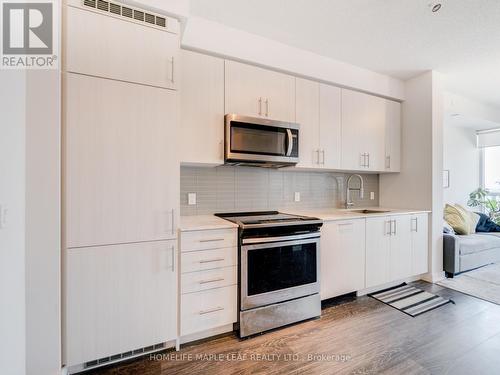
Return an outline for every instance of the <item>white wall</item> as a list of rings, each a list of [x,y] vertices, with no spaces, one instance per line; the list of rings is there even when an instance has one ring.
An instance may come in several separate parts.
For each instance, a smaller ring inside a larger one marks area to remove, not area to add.
[[[475,130],[456,126],[451,121],[445,121],[444,128],[444,169],[450,171],[450,187],[444,189],[444,203],[457,203],[466,206],[469,193],[476,189],[480,186],[480,151],[476,146],[476,135]]]
[[[310,52],[293,47],[265,38],[198,17],[190,17],[185,28],[181,43],[183,48],[196,50],[272,68],[307,78],[311,78],[340,86],[354,89],[398,100],[403,100],[405,95],[403,82],[399,80],[352,65],[335,60]]]
[[[5,218],[0,230],[0,374],[21,375],[25,373],[25,223],[25,73],[21,71],[0,70],[0,112],[2,117],[0,123],[0,202]]]
[[[406,99],[402,107],[402,121],[401,174],[384,174],[380,176],[380,206],[399,208],[412,208],[432,211],[429,227],[430,231],[429,249],[429,280],[434,281],[444,277],[442,255],[442,223],[443,192],[442,185],[443,155],[443,123],[444,117],[443,88],[441,75],[435,72],[428,72],[405,82]]]

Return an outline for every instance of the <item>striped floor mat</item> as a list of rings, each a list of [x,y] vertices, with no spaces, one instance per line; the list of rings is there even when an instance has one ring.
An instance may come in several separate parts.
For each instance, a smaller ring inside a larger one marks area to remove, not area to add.
[[[399,310],[413,317],[417,316],[424,313],[442,306],[453,301],[441,297],[406,284],[402,284],[395,287],[377,293],[369,294],[369,296],[374,298]]]

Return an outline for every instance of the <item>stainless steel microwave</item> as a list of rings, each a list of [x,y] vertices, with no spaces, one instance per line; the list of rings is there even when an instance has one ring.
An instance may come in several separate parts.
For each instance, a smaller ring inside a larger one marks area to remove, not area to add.
[[[253,166],[272,167],[276,168],[295,165],[299,160],[299,124],[245,116],[233,114],[227,114],[225,117],[225,163],[232,165],[240,165]]]

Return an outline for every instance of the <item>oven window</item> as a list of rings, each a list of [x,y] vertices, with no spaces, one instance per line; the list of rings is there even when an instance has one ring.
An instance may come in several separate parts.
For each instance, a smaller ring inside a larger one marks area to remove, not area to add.
[[[231,122],[231,151],[237,153],[262,154],[284,156],[286,153],[286,141],[287,143],[286,129],[260,126],[236,122]]]
[[[248,257],[247,262],[248,296],[274,291],[316,282],[317,280],[317,274],[316,243],[308,243],[306,244],[285,246],[252,250],[248,250],[247,255]]]

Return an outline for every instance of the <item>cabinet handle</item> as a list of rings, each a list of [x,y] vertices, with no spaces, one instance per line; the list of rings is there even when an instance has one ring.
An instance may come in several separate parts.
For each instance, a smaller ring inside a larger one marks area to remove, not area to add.
[[[265,116],[268,117],[269,115],[269,100],[267,97],[265,101],[266,107],[266,112]]]
[[[324,165],[325,163],[325,150],[323,150],[325,149],[321,150],[322,158],[321,164]]]
[[[262,97],[259,97],[258,104],[259,102],[259,110],[258,112],[259,116],[262,116]]]
[[[171,61],[171,81],[173,85],[174,82],[174,56],[172,56]]]
[[[205,260],[201,260],[198,262],[202,264],[216,262],[220,261],[224,261],[226,259],[224,258],[216,258],[214,259]]]
[[[394,229],[392,233],[394,235],[398,234],[397,233],[397,224],[396,220],[392,220],[392,222],[394,225]]]
[[[389,169],[391,168],[391,156],[389,155],[390,156],[386,156],[386,168]]]
[[[318,164],[319,166],[320,162],[320,157],[319,155],[320,151],[318,148],[316,151],[315,149],[316,157],[316,164]]]
[[[201,285],[215,282],[223,281],[225,279],[223,278],[218,278],[214,279],[208,280],[203,280],[198,283],[201,284]]]
[[[175,248],[172,244],[171,249],[171,271],[174,272],[175,272]]]
[[[413,218],[411,219],[412,221],[412,225],[414,221],[415,222],[415,226],[413,230],[413,224],[411,230],[413,232],[418,232],[418,218]]]
[[[370,153],[367,153],[367,168],[370,168]]]
[[[203,310],[199,312],[199,315],[202,315],[211,313],[224,310],[224,307],[218,307],[211,309],[207,310]]]
[[[392,234],[392,221],[385,221],[385,235],[391,236]]]
[[[199,240],[200,243],[215,242],[225,241],[224,240],[224,238],[217,238],[213,239],[209,239]]]
[[[360,165],[361,167],[365,167],[366,165],[365,166],[366,162],[366,154],[364,153],[362,154],[360,154]]]

